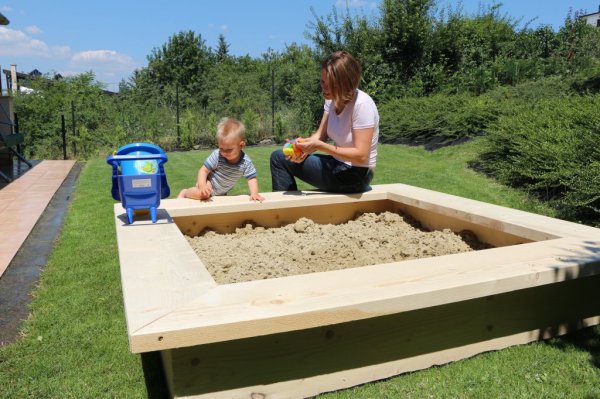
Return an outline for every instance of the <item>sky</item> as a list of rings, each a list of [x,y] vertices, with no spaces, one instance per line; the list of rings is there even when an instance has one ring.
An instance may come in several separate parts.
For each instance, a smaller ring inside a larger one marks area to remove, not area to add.
[[[147,66],[147,57],[155,48],[159,48],[178,32],[192,30],[203,39],[208,47],[217,48],[219,34],[224,34],[231,55],[259,57],[269,49],[282,51],[292,43],[313,45],[305,36],[309,23],[315,20],[310,7],[321,17],[329,15],[335,7],[344,12],[347,8],[352,15],[378,16],[381,0],[181,0],[160,1],[106,0],[101,1],[67,0],[46,1],[42,0],[0,0],[0,12],[10,21],[9,25],[0,26],[0,67],[7,70],[15,63],[19,72],[28,73],[37,68],[42,73],[59,73],[66,76],[92,70],[98,81],[105,83],[107,89],[116,91],[121,80],[129,78],[134,70]],[[503,0],[500,12],[524,23],[529,21],[532,28],[542,25],[551,25],[555,31],[562,25],[569,11],[598,12],[600,0]],[[454,10],[458,6],[468,15],[475,15],[480,8],[491,5],[494,1],[476,0],[437,0],[438,8],[450,5]],[[3,80],[2,87],[7,88]]]

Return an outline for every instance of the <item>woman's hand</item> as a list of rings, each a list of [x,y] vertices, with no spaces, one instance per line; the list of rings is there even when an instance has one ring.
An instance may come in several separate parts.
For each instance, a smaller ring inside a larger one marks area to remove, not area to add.
[[[296,140],[296,146],[302,151],[305,156],[318,150],[323,142],[314,136],[314,135],[307,138],[300,138]]]
[[[286,159],[289,161],[296,163],[302,163],[308,155],[307,153],[303,152],[299,155],[286,156]]]
[[[299,145],[302,141],[307,139],[299,138],[298,138],[294,140],[294,146],[302,151],[298,154],[297,150],[293,152],[292,155],[286,155],[286,160],[296,163],[300,163],[304,161],[304,160],[308,155]],[[290,141],[286,141],[287,144]]]

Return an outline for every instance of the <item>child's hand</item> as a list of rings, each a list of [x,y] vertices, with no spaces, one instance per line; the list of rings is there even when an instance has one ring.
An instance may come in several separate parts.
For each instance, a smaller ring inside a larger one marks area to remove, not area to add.
[[[210,198],[212,194],[213,190],[212,189],[212,185],[208,184],[203,184],[197,183],[197,187],[199,190],[202,196],[206,198]]]
[[[258,193],[254,194],[250,194],[250,200],[253,201],[257,201],[262,203],[265,199],[265,198]]]

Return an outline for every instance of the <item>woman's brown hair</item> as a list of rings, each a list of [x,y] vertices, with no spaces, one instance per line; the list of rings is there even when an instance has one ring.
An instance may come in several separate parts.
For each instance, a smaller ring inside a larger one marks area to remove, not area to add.
[[[331,54],[328,58],[323,61],[321,68],[327,72],[327,83],[333,100],[338,111],[342,109],[348,103],[353,99],[355,92],[359,85],[361,76],[361,67],[359,62],[347,52],[343,51],[338,51]]]

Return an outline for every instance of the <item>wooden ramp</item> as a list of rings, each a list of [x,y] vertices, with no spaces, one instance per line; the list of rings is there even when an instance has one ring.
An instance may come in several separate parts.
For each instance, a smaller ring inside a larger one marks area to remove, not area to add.
[[[74,165],[74,160],[45,160],[35,166],[24,175],[0,190],[0,278],[44,211],[53,196],[65,179]]]

